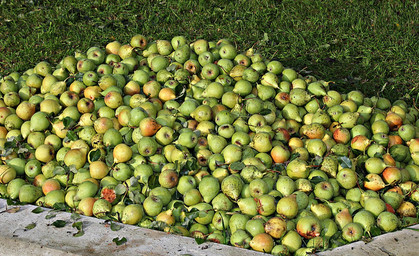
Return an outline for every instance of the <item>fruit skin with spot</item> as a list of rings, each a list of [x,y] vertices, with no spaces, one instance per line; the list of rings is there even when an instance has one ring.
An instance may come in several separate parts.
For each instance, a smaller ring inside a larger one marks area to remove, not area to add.
[[[362,227],[361,224],[353,222],[352,222],[345,225],[342,230],[342,238],[349,242],[352,242],[357,241],[361,239],[364,232]]]
[[[260,233],[253,237],[249,244],[252,249],[257,251],[269,253],[271,252],[274,246],[274,241],[272,237],[269,234],[265,233]]]
[[[316,237],[320,235],[321,227],[320,221],[316,217],[312,216],[308,215],[310,216],[305,216],[301,218],[297,221],[296,230],[298,234],[305,238],[310,239]]]

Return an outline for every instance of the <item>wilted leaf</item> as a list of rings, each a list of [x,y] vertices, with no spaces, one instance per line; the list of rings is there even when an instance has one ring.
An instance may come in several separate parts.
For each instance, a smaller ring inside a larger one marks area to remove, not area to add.
[[[5,211],[5,212],[10,213],[15,213],[19,211],[20,209],[20,207],[12,207],[14,208],[10,208]]]
[[[30,150],[24,147],[20,147],[17,152],[19,154],[25,153],[29,151]]]
[[[123,244],[127,242],[127,239],[124,237],[123,237],[120,239],[117,237],[112,240],[117,246],[118,246]]]

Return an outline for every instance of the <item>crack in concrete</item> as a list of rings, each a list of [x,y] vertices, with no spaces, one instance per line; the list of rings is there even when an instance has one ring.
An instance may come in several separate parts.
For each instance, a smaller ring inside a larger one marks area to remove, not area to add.
[[[395,256],[397,255],[390,252],[384,248],[380,247],[374,247],[381,251],[385,253],[390,256]]]

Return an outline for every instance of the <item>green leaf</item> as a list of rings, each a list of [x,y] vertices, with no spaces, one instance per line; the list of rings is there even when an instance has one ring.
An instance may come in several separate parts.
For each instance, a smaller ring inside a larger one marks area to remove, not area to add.
[[[113,154],[108,152],[107,157],[106,155],[105,161],[108,166],[112,166],[114,163],[114,161]]]
[[[321,156],[317,155],[316,155],[312,162],[313,165],[321,165],[322,161],[323,163],[323,158]]]
[[[56,166],[53,171],[53,174],[56,175],[63,175],[67,173],[65,168],[61,166]]]
[[[75,141],[79,138],[78,137],[75,131],[69,130],[68,132],[67,130],[66,137],[71,141]]]
[[[154,221],[150,224],[149,228],[152,229],[163,231],[167,226],[168,228],[168,224],[164,222],[160,221]]]
[[[117,237],[112,240],[117,246],[118,246],[123,244],[127,242],[127,239],[124,237],[123,237],[120,239]]]
[[[48,213],[45,217],[45,219],[50,219],[56,217],[56,213],[51,211],[51,212]]]
[[[7,204],[10,205],[23,205],[26,203],[22,203],[19,201],[15,201],[8,198],[7,200]],[[20,207],[16,207],[14,208],[18,208]]]
[[[61,211],[65,211],[67,206],[66,205],[65,203],[55,203],[53,206],[54,209],[57,210]]]
[[[118,195],[124,195],[122,194],[126,193],[127,189],[125,185],[121,184],[118,184],[115,188],[115,194]]]
[[[152,189],[159,186],[158,175],[157,175],[153,174],[155,175],[151,175],[148,180],[148,183],[147,183],[150,189]]]
[[[110,227],[112,231],[117,231],[121,229],[122,227],[122,226],[117,224],[113,222],[111,222]]]
[[[379,227],[375,226],[371,227],[371,231],[370,229],[371,236],[375,237],[376,236],[381,235],[381,229]]]
[[[140,194],[141,194],[139,190],[133,190],[135,191],[130,191],[128,192],[128,196],[131,201],[136,204],[141,204],[141,198]]]
[[[78,73],[75,75],[75,79],[76,79],[81,82],[83,81],[83,79],[84,73],[80,73],[82,72]]]
[[[82,230],[80,230],[76,233],[72,235],[75,237],[79,237],[84,235],[84,231]]]
[[[296,159],[296,158],[300,157],[300,153],[295,153],[291,154],[291,155],[288,161],[291,162],[291,161]]]
[[[78,171],[75,165],[73,165],[73,164],[69,166],[69,171],[75,174],[75,173],[79,172]]]
[[[199,138],[201,135],[201,131],[199,130],[195,130],[193,131]]]
[[[349,157],[344,156],[340,156],[339,158],[338,156],[338,161],[342,168],[352,168],[352,162]]]
[[[79,237],[84,235],[83,227],[83,223],[81,221],[79,222],[74,222],[72,225],[72,227],[76,228],[79,231],[76,233],[72,235],[75,237]]]
[[[199,216],[200,212],[198,209],[194,208],[192,208],[189,213],[186,213],[186,216],[184,220],[181,225],[187,228],[193,220]]]
[[[263,109],[259,114],[263,116],[266,115],[270,114],[272,111],[273,110],[267,109]]]
[[[72,213],[70,218],[75,221],[81,218],[80,214],[76,213]]]
[[[230,164],[229,168],[234,171],[241,171],[244,167],[245,169],[245,164],[241,162],[235,162],[231,164]]]
[[[70,129],[77,123],[70,117],[68,116],[63,119],[63,124],[65,128],[66,129]]]
[[[52,225],[58,228],[62,228],[63,227],[67,224],[66,221],[62,220],[57,220],[53,222]]]
[[[74,227],[79,230],[82,229],[83,225],[84,224],[80,221],[81,222],[74,222],[72,225],[72,227]]]
[[[32,209],[32,213],[38,214],[43,212],[44,210],[40,207],[35,208],[33,211]]]
[[[176,220],[177,221],[181,220],[180,219],[181,214],[183,209],[184,208],[180,206],[176,208],[175,208],[172,213]]]
[[[310,181],[311,183],[316,184],[320,183],[321,182],[326,180],[322,177],[320,176],[315,176],[311,178]]]
[[[167,71],[172,72],[176,70],[176,65],[169,65],[166,69]]]
[[[88,156],[91,162],[92,160],[92,162],[96,161],[100,159],[101,153],[99,149],[95,149],[97,150],[93,150],[89,152],[89,156]]]
[[[136,177],[131,177],[130,180],[130,187],[134,187],[139,185],[138,180]]]
[[[219,167],[226,168],[227,166],[228,165],[223,162],[219,161],[215,161],[216,166]]]
[[[205,242],[207,240],[205,238],[197,237],[196,236],[195,240],[198,245],[199,245]]]
[[[129,129],[123,129],[119,130],[120,134],[123,136],[127,135],[131,130],[132,132],[132,128],[125,127]]]
[[[67,87],[71,85],[71,82],[72,84],[75,80],[75,77],[71,76],[69,77],[65,80],[66,84]]]
[[[36,227],[36,223],[32,223],[28,225],[25,227],[25,230],[30,230]]]

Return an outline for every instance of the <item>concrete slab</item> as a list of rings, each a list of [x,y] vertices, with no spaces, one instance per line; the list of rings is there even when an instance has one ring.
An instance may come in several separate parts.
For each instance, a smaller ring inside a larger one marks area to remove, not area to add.
[[[217,255],[234,256],[242,254],[248,256],[262,256],[267,254],[215,243],[204,243],[199,246],[193,238],[169,234],[159,231],[146,229],[131,225],[125,225],[118,223],[123,228],[114,232],[103,220],[91,217],[82,216],[78,221],[82,221],[85,234],[79,238],[73,236],[77,231],[72,225],[71,213],[61,212],[55,212],[56,216],[50,219],[45,219],[51,210],[46,208],[42,213],[36,214],[31,211],[37,207],[32,205],[16,206],[7,206],[7,200],[0,199],[0,255],[12,256],[17,255],[43,255],[66,256],[87,255],[91,256],[100,255],[145,255],[149,256],[178,255],[187,255],[200,256]],[[68,223],[62,228],[53,227],[52,223],[57,220],[63,220]],[[125,237],[128,241],[124,244],[118,246],[111,240]],[[19,206],[18,211],[12,213],[5,210]],[[27,226],[34,223],[37,225],[32,229],[26,229]]]
[[[375,237],[372,242],[366,243],[361,241],[350,244],[336,248],[330,251],[318,253],[318,255],[327,256],[348,255],[383,256],[419,256],[419,232],[411,229],[419,229],[419,225],[415,225],[405,229],[394,232],[388,233]]]
[[[109,226],[102,220],[95,218],[83,216],[78,221],[82,221],[85,234],[79,238],[73,236],[77,231],[72,225],[71,213],[61,212],[53,212],[57,215],[50,219],[46,219],[47,214],[51,214],[51,209],[44,208],[44,212],[37,214],[31,212],[37,207],[32,205],[16,206],[7,206],[6,200],[0,199],[0,255],[12,256],[17,255],[53,256],[106,255],[137,255],[158,256],[162,255],[205,256],[213,255],[234,256],[238,255],[255,256],[262,256],[267,254],[215,243],[205,243],[198,245],[193,238],[169,234],[159,231],[142,228],[130,225],[117,224],[123,227],[118,231],[112,231]],[[316,253],[316,255],[329,256],[345,255],[374,256],[419,256],[419,232],[411,229],[405,229],[375,237],[371,243],[358,242],[343,246],[330,251]],[[115,237],[120,239],[124,237],[128,240],[125,244],[118,246],[112,241]],[[51,224],[57,220],[64,220],[67,224],[61,228],[56,228]],[[27,225],[35,223],[34,229],[26,229]],[[14,207],[20,207],[17,211],[5,211]],[[409,228],[419,229],[419,224]]]

